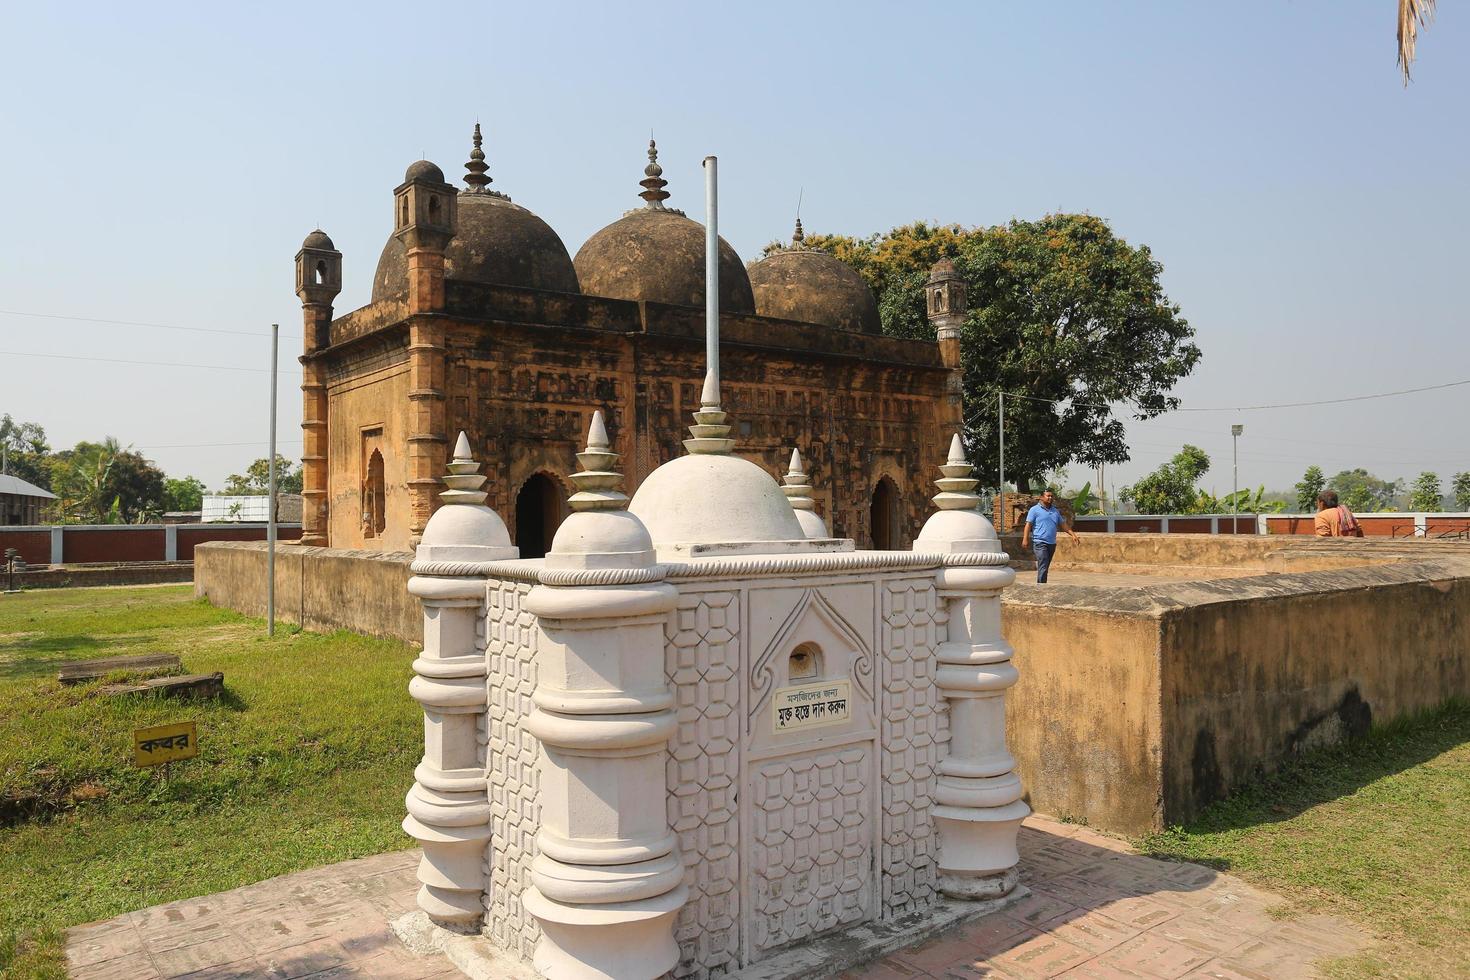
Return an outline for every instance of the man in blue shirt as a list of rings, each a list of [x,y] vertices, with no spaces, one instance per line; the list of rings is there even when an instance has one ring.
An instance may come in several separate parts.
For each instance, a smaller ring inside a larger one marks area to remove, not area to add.
[[[1022,534],[1021,547],[1024,552],[1029,541],[1033,546],[1037,564],[1037,583],[1046,583],[1050,564],[1056,548],[1058,529],[1065,530],[1076,543],[1077,535],[1067,523],[1060,510],[1054,506],[1054,493],[1049,489],[1042,493],[1040,503],[1033,505],[1028,512]]]

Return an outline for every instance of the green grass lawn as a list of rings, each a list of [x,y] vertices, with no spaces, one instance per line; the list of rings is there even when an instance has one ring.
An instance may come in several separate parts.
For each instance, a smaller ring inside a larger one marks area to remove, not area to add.
[[[422,749],[421,711],[406,692],[414,652],[408,645],[341,632],[325,636],[279,628],[274,639],[265,638],[263,623],[194,600],[189,586],[34,591],[0,599],[0,976],[62,977],[59,929],[154,904],[214,892],[303,868],[413,845],[399,828],[404,796]],[[144,652],[177,653],[187,673],[224,672],[226,697],[205,701],[99,696],[93,684],[62,688],[54,676],[63,661]],[[163,770],[138,770],[130,762],[133,728],[184,720],[197,721],[201,756]]]
[[[1319,752],[1209,808],[1194,824],[1146,839],[1142,846],[1156,854],[1212,865],[1292,898],[1295,909],[1333,913],[1357,921],[1380,939],[1375,949],[1332,965],[1336,976],[1470,977],[1470,704],[1453,704],[1413,722],[1388,726],[1354,743]]]

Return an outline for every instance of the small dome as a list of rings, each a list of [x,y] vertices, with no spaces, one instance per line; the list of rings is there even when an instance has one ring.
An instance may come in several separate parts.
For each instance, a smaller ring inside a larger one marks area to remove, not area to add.
[[[803,541],[808,537],[794,511],[774,479],[758,465],[735,455],[693,454],[675,458],[656,469],[642,482],[627,509],[643,522],[660,554],[670,550],[688,550],[689,545]]]
[[[574,260],[578,281],[586,294],[627,300],[655,302],[688,307],[703,307],[705,300],[705,226],[674,210],[649,207],[635,210],[595,233],[580,249]],[[748,273],[735,250],[721,237],[719,244],[719,287],[721,311],[733,313],[754,313],[755,302]]]
[[[427,160],[419,160],[410,165],[405,172],[404,182],[420,179],[443,183],[445,179],[443,172],[438,166]]]
[[[875,334],[882,333],[877,302],[870,288],[856,271],[830,254],[819,250],[798,247],[775,253],[753,264],[749,270],[749,278],[754,294],[756,310],[759,315],[825,325],[839,329]]]
[[[307,236],[303,242],[302,248],[306,248],[328,250],[335,250],[334,242],[320,229],[316,229]]]
[[[579,292],[577,275],[566,247],[554,230],[534,213],[492,192],[461,191],[458,196],[458,230],[446,250],[446,275],[449,279],[572,293]],[[400,239],[390,236],[381,254],[373,280],[372,301],[407,293],[407,251]]]

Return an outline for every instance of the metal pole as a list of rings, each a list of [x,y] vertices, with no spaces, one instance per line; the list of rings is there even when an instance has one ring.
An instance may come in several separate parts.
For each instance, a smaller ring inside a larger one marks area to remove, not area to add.
[[[1007,517],[1005,507],[1005,447],[1004,424],[1004,392],[1000,391],[998,395],[999,411],[999,502],[1001,533],[1006,533]]]
[[[720,405],[719,390],[720,377],[719,356],[719,239],[717,225],[717,158],[711,155],[704,158],[706,201],[706,359],[707,366],[706,388],[713,390],[713,405]]]
[[[272,323],[272,331],[270,381],[269,438],[268,520],[267,601],[268,636],[273,636],[275,629],[275,558],[277,535],[276,497],[277,489],[276,438],[277,412],[277,376],[279,325]]]
[[[1232,535],[1238,535],[1238,437],[1243,433],[1243,425],[1235,423],[1232,427],[1233,482],[1232,505]]]

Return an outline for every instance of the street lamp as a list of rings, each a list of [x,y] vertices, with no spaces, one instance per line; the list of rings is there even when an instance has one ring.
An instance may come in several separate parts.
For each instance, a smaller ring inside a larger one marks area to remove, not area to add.
[[[1239,501],[1238,492],[1238,438],[1243,432],[1243,424],[1233,424],[1231,428],[1233,453],[1233,482],[1232,505],[1232,533],[1238,536],[1238,505]]]

